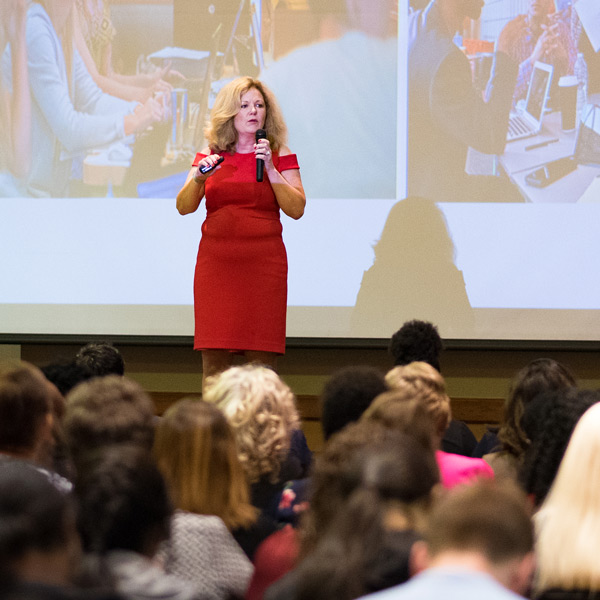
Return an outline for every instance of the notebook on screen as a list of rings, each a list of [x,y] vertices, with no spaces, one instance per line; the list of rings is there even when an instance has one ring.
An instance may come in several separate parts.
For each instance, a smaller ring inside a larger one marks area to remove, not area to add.
[[[537,61],[534,65],[529,85],[525,106],[522,110],[511,113],[508,126],[507,141],[512,141],[535,135],[541,130],[542,121],[552,79],[553,70],[553,66]]]

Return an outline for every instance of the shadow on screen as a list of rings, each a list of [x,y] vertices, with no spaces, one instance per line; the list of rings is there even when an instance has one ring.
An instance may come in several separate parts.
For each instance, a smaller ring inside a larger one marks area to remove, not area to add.
[[[352,336],[388,337],[402,323],[410,319],[419,319],[448,324],[442,333],[446,337],[460,337],[473,330],[474,320],[462,272],[454,264],[455,249],[443,214],[433,201],[417,197],[410,197],[395,204],[389,214],[379,240],[374,248],[375,258],[373,265],[364,273],[352,317]]]

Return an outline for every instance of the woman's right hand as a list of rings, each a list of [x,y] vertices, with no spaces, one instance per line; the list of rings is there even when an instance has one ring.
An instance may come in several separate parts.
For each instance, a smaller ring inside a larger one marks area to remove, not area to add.
[[[194,179],[197,183],[201,183],[216,172],[216,171],[222,167],[216,165],[216,168],[213,168],[206,173],[201,173],[200,168],[204,166],[211,166],[216,164],[222,157],[218,154],[212,154],[207,156],[200,161],[198,165]]]

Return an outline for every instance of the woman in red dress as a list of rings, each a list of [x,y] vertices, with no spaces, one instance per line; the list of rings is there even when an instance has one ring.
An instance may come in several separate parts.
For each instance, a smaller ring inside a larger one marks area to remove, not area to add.
[[[194,279],[195,349],[202,351],[203,379],[230,367],[234,353],[244,354],[247,360],[275,366],[277,355],[284,353],[287,294],[287,255],[283,244],[280,211],[297,220],[304,212],[305,198],[296,157],[285,144],[287,132],[280,110],[273,95],[259,80],[241,76],[223,87],[216,98],[208,127],[204,132],[209,146],[198,154],[184,186],[177,196],[177,208],[181,215],[194,212],[205,196],[207,216],[203,224]],[[263,182],[257,182],[257,158],[265,161]],[[267,131],[266,137],[256,138],[259,128]],[[211,167],[210,171],[202,173],[201,169]]]

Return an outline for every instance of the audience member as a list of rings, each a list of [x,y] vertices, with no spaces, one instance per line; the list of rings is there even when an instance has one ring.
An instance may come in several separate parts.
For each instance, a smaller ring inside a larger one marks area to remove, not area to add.
[[[87,453],[116,444],[134,444],[150,452],[152,447],[154,435],[154,406],[148,394],[135,381],[116,375],[111,375],[106,377],[94,378],[79,385],[71,391],[67,397],[67,407],[64,419],[64,427],[67,442],[76,465]]]
[[[540,61],[554,66],[553,81],[557,83],[561,76],[573,73],[573,69],[577,56],[577,46],[572,39],[570,29],[570,19],[567,23],[563,18],[563,14],[555,11],[555,4],[553,0],[530,0],[527,14],[519,15],[507,23],[499,34],[498,44],[506,48],[510,57],[519,64],[519,69],[513,97],[515,102],[526,98],[530,80],[535,62]],[[569,9],[568,14],[570,18],[571,11]],[[554,86],[557,92],[558,87]]]
[[[61,0],[41,0],[30,5],[27,17],[27,43],[29,79],[32,97],[32,146],[44,160],[33,161],[27,179],[28,192],[37,196],[62,196],[66,194],[69,181],[72,175],[82,176],[76,172],[86,152],[124,139],[135,132],[142,131],[162,118],[162,108],[152,97],[143,104],[130,103],[103,93],[93,81],[74,45],[73,37],[74,3]]]
[[[399,330],[392,335],[388,348],[394,366],[405,365],[417,361],[425,362],[441,372],[440,361],[440,356],[443,350],[443,343],[437,327],[429,322],[415,319],[404,323]]]
[[[359,420],[364,411],[370,404],[374,398],[388,389],[383,375],[377,368],[368,366],[349,366],[338,370],[332,374],[325,384],[321,396],[321,423],[325,441],[349,423]]]
[[[600,567],[597,560],[597,550],[600,537],[600,448],[600,405],[595,404],[584,413],[575,428],[550,491],[535,518],[537,533],[536,549],[537,575],[535,579],[536,600],[595,600],[600,598]]]
[[[44,377],[39,369],[30,364],[24,362],[20,363],[0,365],[0,455],[26,460],[45,468],[51,468],[54,445],[53,431],[55,396],[59,396],[58,391]],[[56,483],[62,479],[57,477]],[[58,398],[55,403],[60,404]]]
[[[92,377],[91,372],[85,367],[76,363],[74,360],[69,360],[59,359],[40,368],[47,380],[53,384],[65,398],[70,391],[80,383],[86,381]]]
[[[545,412],[546,420],[539,428],[539,434],[537,438],[533,439],[524,454],[520,477],[524,489],[530,496],[535,507],[539,507],[546,497],[553,482],[575,426],[585,411],[593,405],[600,401],[600,391],[595,391],[572,388],[546,393],[541,403],[547,403],[548,407]]]
[[[435,428],[435,423],[429,411],[419,398],[408,399],[403,391],[393,390],[379,395],[371,404],[364,414],[362,420],[377,423],[387,428],[410,436],[426,450],[433,453],[438,449],[438,439]]]
[[[124,375],[125,371],[125,364],[122,356],[118,349],[109,343],[93,342],[85,345],[78,351],[75,357],[75,363],[80,366],[86,369],[94,376],[119,375]]]
[[[66,589],[72,585],[80,556],[80,546],[75,524],[75,510],[70,497],[57,489],[44,474],[33,468],[27,463],[19,460],[3,461],[0,465],[0,592],[3,598],[33,599],[66,597]],[[59,594],[63,589],[65,596]]]
[[[501,486],[496,482],[482,481],[452,491],[433,508],[425,534],[425,543],[415,548],[415,562],[426,568],[404,585],[367,597],[379,600],[396,599],[426,599],[442,597],[448,600],[472,600],[484,598],[491,600],[515,600],[528,590],[534,566],[533,550],[534,534],[527,503],[521,491],[507,481]]]
[[[394,367],[386,376],[386,381],[389,387],[397,393],[392,401],[406,401],[415,399],[421,402],[433,419],[436,451],[436,457],[440,471],[443,485],[449,488],[478,477],[494,477],[493,469],[483,460],[440,451],[441,441],[451,419],[451,411],[450,400],[446,392],[444,380],[440,373],[429,364],[422,362],[415,362],[408,365]]]
[[[169,538],[169,525],[173,510],[168,494],[166,485],[158,469],[149,456],[138,448],[125,446],[114,446],[97,453],[84,462],[78,474],[75,491],[79,506],[78,523],[87,557],[85,573],[87,578],[99,580],[107,587],[121,593],[131,600],[198,600],[205,597],[190,584],[165,573],[153,560],[160,543]]]
[[[386,588],[405,581],[410,576],[409,559],[411,548],[417,538],[432,497],[432,490],[440,478],[432,450],[423,448],[410,436],[392,431],[370,421],[349,425],[328,442],[322,455],[317,458],[313,478],[313,498],[306,518],[302,548],[303,559],[297,568],[269,589],[265,597],[271,600],[282,598],[328,598],[351,599],[365,593]]]
[[[25,194],[25,189],[20,182],[28,173],[31,163],[31,102],[27,66],[26,27],[27,7],[26,0],[4,0],[0,5],[0,59],[9,44],[11,61],[2,59],[0,63],[0,129],[3,133],[0,143],[0,197],[21,196]],[[12,90],[9,94],[6,84],[8,77],[4,71],[11,69]]]
[[[223,414],[216,406],[200,400],[184,399],[172,406],[164,415],[157,428],[154,449],[158,464],[168,483],[177,509],[198,516],[211,515],[220,519],[219,528],[224,524],[251,560],[259,543],[275,530],[275,523],[258,514],[258,510],[251,505],[249,489],[244,472],[238,458],[234,434]],[[207,519],[208,524],[213,524],[215,519]],[[177,546],[178,540],[173,539],[172,544]],[[183,519],[183,514],[174,519]]]
[[[293,393],[274,371],[269,368],[250,364],[231,368],[207,380],[203,398],[221,409],[234,432],[239,458],[251,488],[252,504],[270,519],[276,519],[280,495],[286,481],[300,478],[306,475],[300,468],[290,468],[290,450],[293,431],[299,429],[299,418]]]
[[[496,49],[492,77],[488,85],[486,102],[474,87],[469,59],[453,42],[453,36],[460,31],[466,18],[478,20],[484,0],[431,0],[427,8],[409,13],[408,100],[408,195],[422,197],[435,202],[450,201],[485,201],[510,199],[509,187],[502,186],[496,177],[467,176],[466,169],[467,151],[469,147],[487,154],[502,154],[505,145],[511,101],[517,72],[517,63],[510,58],[510,50],[504,40],[499,40]]]
[[[486,445],[491,449],[484,457],[498,475],[516,477],[524,453],[530,443],[528,437],[523,429],[522,419],[526,408],[539,394],[549,391],[569,389],[576,386],[575,378],[568,368],[552,359],[542,358],[532,361],[518,372],[512,381],[508,396],[504,406],[503,418],[497,437],[493,431],[485,435],[485,441],[482,437],[481,446]]]
[[[412,362],[421,361],[429,364],[441,373],[440,356],[443,350],[443,343],[436,326],[429,322],[420,320],[406,321],[402,326],[391,338],[388,349],[393,361],[394,366],[406,365]],[[470,456],[477,444],[477,440],[472,432],[464,422],[453,419],[452,418],[442,440],[442,451]]]

